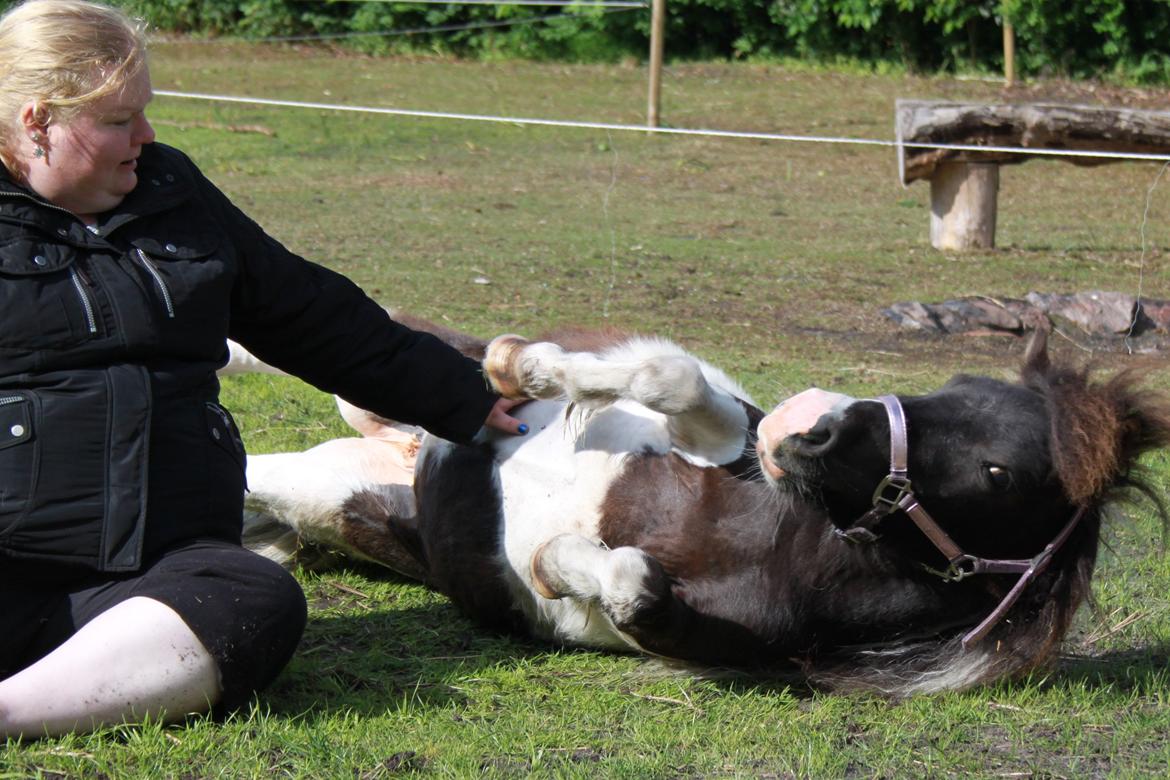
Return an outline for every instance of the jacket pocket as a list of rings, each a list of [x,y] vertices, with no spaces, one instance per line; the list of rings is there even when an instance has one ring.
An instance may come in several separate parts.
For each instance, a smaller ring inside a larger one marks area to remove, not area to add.
[[[75,262],[72,248],[29,238],[18,238],[0,245],[0,310],[4,315],[4,328],[0,330],[0,346],[24,348],[57,348],[84,341],[99,334],[99,321],[95,303],[95,293],[89,278]]]
[[[166,237],[158,238],[153,234],[133,237],[130,242],[136,250],[144,252],[156,260],[164,262],[175,261],[195,261],[204,259],[213,254],[219,246],[220,240],[218,236],[207,231],[197,232],[187,232],[168,224],[156,227],[158,233]]]
[[[213,236],[202,236],[192,239],[173,235],[173,240],[161,241],[146,237],[132,238],[128,254],[130,262],[140,270],[145,286],[152,290],[165,327],[182,329],[188,337],[192,328],[198,329],[204,321],[221,322],[224,315],[224,301],[230,300],[232,279],[226,275],[223,261],[218,251],[218,239]],[[163,225],[160,230],[174,235]]]
[[[207,435],[211,443],[206,448],[206,467],[204,471],[206,486],[205,529],[222,529],[224,533],[231,533],[233,538],[239,538],[244,496],[247,489],[245,449],[234,421],[226,409],[216,403],[206,402],[205,409]]]
[[[236,423],[227,409],[214,402],[205,402],[208,434],[214,444],[222,451],[228,454],[236,464],[241,472],[246,471],[246,451]]]
[[[21,522],[28,509],[29,501],[35,489],[38,458],[34,434],[32,401],[25,394],[0,390],[0,537]]]
[[[144,368],[133,364],[115,364],[98,369],[84,368],[41,374],[21,387],[0,388],[0,399],[22,398],[0,406],[0,440],[6,432],[14,443],[0,450],[0,489],[5,493],[0,510],[0,556],[33,560],[51,560],[104,571],[132,571],[140,565],[148,481],[151,397],[149,379]]]

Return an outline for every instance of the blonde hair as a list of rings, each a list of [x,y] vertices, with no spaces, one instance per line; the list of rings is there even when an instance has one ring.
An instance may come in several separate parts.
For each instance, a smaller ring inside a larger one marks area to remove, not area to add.
[[[0,16],[0,158],[10,170],[14,170],[13,152],[23,128],[18,115],[28,101],[34,101],[37,122],[45,124],[67,121],[96,101],[119,90],[146,65],[146,23],[130,17],[119,9],[82,0],[28,0]]]

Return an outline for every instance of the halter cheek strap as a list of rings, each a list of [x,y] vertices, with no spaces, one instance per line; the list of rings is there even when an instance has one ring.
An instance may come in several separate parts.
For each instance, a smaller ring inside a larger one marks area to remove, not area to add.
[[[897,511],[905,513],[948,561],[948,569],[937,574],[950,581],[959,581],[973,574],[1020,573],[1020,578],[998,605],[982,622],[963,637],[961,642],[964,649],[981,640],[1005,616],[1031,581],[1046,569],[1055,553],[1063,546],[1086,512],[1087,506],[1081,505],[1058,535],[1033,559],[989,559],[966,554],[920,504],[914,494],[908,474],[908,431],[905,413],[899,400],[893,394],[876,398],[886,409],[890,432],[890,473],[880,482],[873,495],[872,508],[850,528],[836,530],[839,536],[851,542],[868,543],[880,539],[875,529],[882,519]]]

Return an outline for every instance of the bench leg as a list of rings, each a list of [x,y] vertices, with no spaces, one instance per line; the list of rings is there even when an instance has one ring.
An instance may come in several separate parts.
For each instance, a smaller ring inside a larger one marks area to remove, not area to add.
[[[941,250],[991,249],[995,244],[997,197],[999,182],[999,166],[995,163],[976,163],[953,162],[939,165],[931,179],[931,223],[930,234],[932,246]]]

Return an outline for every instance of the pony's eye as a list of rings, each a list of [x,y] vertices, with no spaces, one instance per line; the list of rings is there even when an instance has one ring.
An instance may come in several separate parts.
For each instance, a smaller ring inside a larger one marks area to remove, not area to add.
[[[984,467],[989,483],[997,490],[1005,491],[1011,488],[1014,480],[1010,471],[1002,467],[987,463]]]

